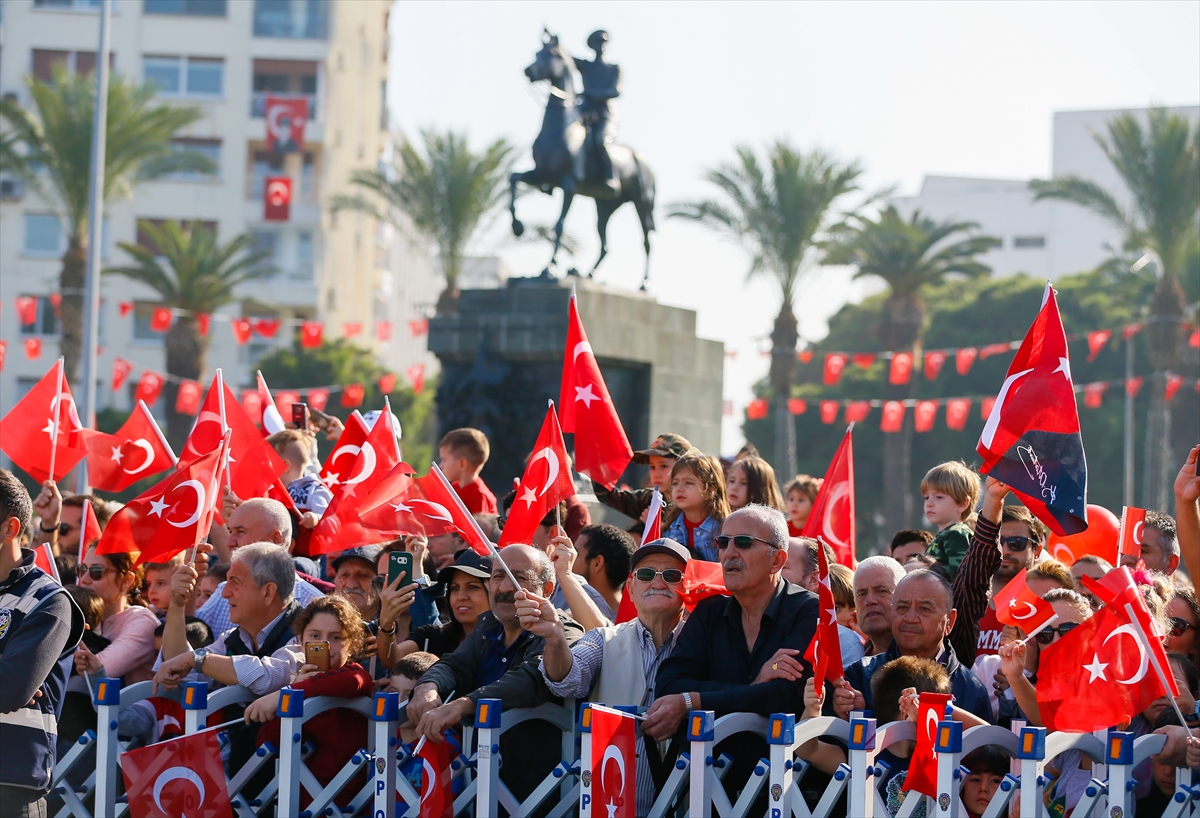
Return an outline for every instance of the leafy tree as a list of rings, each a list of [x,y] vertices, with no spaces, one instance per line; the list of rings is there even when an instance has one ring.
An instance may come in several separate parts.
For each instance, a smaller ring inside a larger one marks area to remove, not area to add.
[[[832,220],[834,204],[856,189],[862,170],[856,162],[842,163],[824,151],[803,152],[781,140],[770,144],[762,160],[749,145],[736,147],[737,160],[706,171],[703,178],[719,189],[719,198],[677,203],[671,207],[670,216],[695,221],[742,245],[752,259],[748,276],[767,275],[777,283],[782,303],[771,333],[772,347],[769,381],[778,427],[775,442],[775,468],[782,474],[793,475],[796,461],[794,427],[789,418],[786,404],[795,376],[799,326],[793,307],[799,281],[816,261],[817,242]]]
[[[149,286],[161,297],[165,305],[189,311],[176,319],[165,335],[167,373],[177,377],[198,380],[205,374],[209,337],[200,333],[195,314],[209,314],[236,299],[236,289],[239,284],[272,274],[274,269],[262,263],[270,254],[249,252],[254,238],[245,232],[223,245],[218,243],[215,233],[195,221],[185,225],[173,220],[158,225],[142,220],[138,226],[153,246],[153,250],[136,244],[120,243],[119,247],[133,259],[134,264],[107,268],[105,273],[121,275]],[[167,389],[168,437],[174,446],[181,447],[192,427],[192,417],[176,413],[173,395],[177,388],[172,382]]]
[[[1106,135],[1092,134],[1131,195],[1131,206],[1126,207],[1117,194],[1082,176],[1069,175],[1031,182],[1036,200],[1055,199],[1072,202],[1092,211],[1117,226],[1124,234],[1124,249],[1136,258],[1148,252],[1157,265],[1157,280],[1149,305],[1150,314],[1144,332],[1154,374],[1150,390],[1151,394],[1143,503],[1166,510],[1175,466],[1171,459],[1171,410],[1163,397],[1168,371],[1179,366],[1184,327],[1185,296],[1179,280],[1197,251],[1197,218],[1200,213],[1200,128],[1194,128],[1187,117],[1152,107],[1145,129],[1135,114],[1125,113],[1108,122]]]
[[[399,168],[363,168],[352,172],[349,183],[359,189],[355,194],[335,194],[330,201],[332,211],[350,210],[368,214],[403,231],[411,229],[436,247],[447,286],[437,301],[437,313],[444,314],[455,311],[459,294],[458,281],[469,245],[479,232],[487,216],[493,212],[507,194],[514,149],[505,139],[498,139],[478,153],[471,151],[466,135],[449,131],[442,133],[430,129],[421,131],[424,155],[411,143],[406,141],[398,145]]]
[[[52,209],[63,226],[68,241],[60,275],[61,348],[68,380],[75,382],[82,345],[84,288],[88,247],[88,200],[95,87],[93,75],[73,75],[57,66],[49,83],[26,78],[34,108],[26,110],[13,97],[0,101],[0,117],[10,131],[0,140],[0,170],[16,175]],[[103,201],[107,203],[129,197],[138,184],[182,170],[213,173],[217,167],[206,157],[195,152],[173,150],[171,136],[203,116],[199,108],[155,104],[156,87],[112,77],[108,90]]]
[[[854,265],[856,278],[877,276],[889,286],[878,329],[878,338],[882,349],[917,352],[921,348],[927,315],[923,294],[952,275],[975,277],[987,276],[992,271],[976,257],[1001,243],[993,237],[968,235],[979,227],[976,223],[936,220],[917,210],[906,220],[894,206],[888,206],[874,219],[853,215],[837,231],[827,250],[826,263]],[[911,470],[912,422],[907,416],[901,432],[884,436],[884,509],[888,527],[897,530],[913,525]],[[911,396],[912,382],[885,386],[881,392],[887,400],[905,400]]]
[[[298,342],[291,347],[277,350],[259,361],[258,368],[272,389],[301,389],[323,384],[330,385],[362,384],[364,388],[363,411],[382,408],[383,395],[377,382],[386,372],[370,352],[343,339],[324,342],[319,348],[309,349],[301,347]],[[410,386],[397,379],[396,387],[387,395],[393,411],[400,420],[403,434],[402,449],[406,462],[423,471],[432,460],[436,420],[434,408],[437,382],[427,382],[421,394],[415,394]],[[326,411],[345,420],[353,410],[332,401]],[[327,449],[332,443],[323,441],[322,445]]]

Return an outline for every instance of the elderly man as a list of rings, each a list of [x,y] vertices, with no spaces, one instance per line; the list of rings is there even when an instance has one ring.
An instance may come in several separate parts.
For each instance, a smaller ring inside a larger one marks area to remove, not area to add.
[[[284,555],[291,559],[287,552],[292,533],[291,518],[281,502],[267,498],[253,498],[240,503],[226,517],[226,527],[228,531],[227,545],[232,553],[246,543],[267,543],[276,545]],[[221,583],[211,598],[196,612],[196,616],[207,623],[215,635],[229,630],[232,624],[229,603],[222,592],[226,583]],[[302,607],[325,594],[302,578],[294,576],[294,596]]]
[[[891,609],[892,599],[896,586],[905,576],[905,569],[892,557],[872,556],[859,563],[854,574],[855,607],[859,628],[869,641],[865,648],[865,656],[872,656],[883,652],[892,638],[892,622]]]
[[[844,719],[852,709],[872,709],[871,682],[872,675],[887,663],[901,656],[913,656],[935,660],[944,666],[949,674],[956,705],[989,722],[995,721],[986,689],[968,667],[961,665],[946,640],[954,624],[957,615],[952,603],[952,591],[949,581],[926,568],[909,573],[896,585],[891,604],[893,637],[886,651],[846,668],[847,687],[834,692],[834,711]]]
[[[639,548],[632,556],[633,573],[626,586],[639,616],[618,626],[591,630],[572,647],[568,646],[565,631],[550,600],[529,593],[517,601],[517,611],[522,627],[546,641],[541,670],[549,691],[564,698],[588,699],[610,705],[649,705],[654,701],[657,669],[671,653],[683,621],[684,603],[679,594],[689,556],[687,548],[671,539],[658,539]],[[637,814],[646,815],[652,807],[657,786],[643,747],[638,750]]]
[[[788,536],[786,518],[777,510],[754,504],[732,513],[722,524],[722,533],[714,538],[720,557],[725,586],[732,596],[713,596],[698,603],[680,633],[673,653],[659,668],[656,700],[647,712],[642,731],[659,742],[674,736],[690,710],[712,710],[718,716],[737,711],[751,711],[765,716],[775,712],[799,713],[803,708],[803,676],[810,671],[801,661],[815,633],[819,606],[816,594],[784,580],[780,573],[787,559]],[[745,781],[751,767],[767,753],[764,739],[741,733],[721,743],[735,761],[725,781]]]
[[[819,596],[819,577],[818,540],[806,537],[789,537],[788,557],[781,575],[788,581],[806,589]],[[864,655],[863,643],[855,632],[839,623],[838,628],[841,655],[844,667],[860,660]],[[824,547],[828,566],[835,564],[836,558],[830,546],[825,543]]]
[[[509,545],[499,555],[521,586],[516,589],[499,561],[494,562],[488,589],[491,612],[482,615],[462,644],[428,670],[417,683],[408,706],[408,717],[429,740],[441,742],[445,730],[473,720],[476,703],[483,698],[500,698],[505,709],[534,707],[552,699],[539,668],[546,640],[523,629],[517,615],[516,599],[530,593],[548,599],[554,592],[554,569],[545,553],[527,545]],[[533,721],[506,732],[501,740],[501,752],[506,760],[500,777],[519,800],[530,794],[560,759],[561,734],[547,722]],[[582,636],[583,628],[560,612],[556,613],[569,646]],[[453,691],[458,695],[453,701],[444,702]]]
[[[334,579],[335,592],[353,603],[358,610],[364,622],[371,622],[378,619],[380,610],[380,597],[375,585],[377,566],[382,548],[377,545],[365,545],[349,549],[338,554],[331,561],[335,574]]]

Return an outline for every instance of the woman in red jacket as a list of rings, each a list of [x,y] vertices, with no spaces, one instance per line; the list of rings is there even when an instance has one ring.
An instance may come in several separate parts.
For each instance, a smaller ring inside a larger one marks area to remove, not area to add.
[[[362,651],[365,628],[358,609],[340,596],[326,596],[314,600],[295,617],[294,630],[302,645],[315,642],[327,642],[329,646],[329,670],[320,672],[314,664],[304,664],[290,686],[303,692],[306,699],[324,696],[351,698],[372,695],[374,681],[364,668],[349,659]],[[359,713],[345,708],[335,708],[315,716],[304,723],[302,735],[305,740],[311,739],[317,750],[304,763],[322,786],[326,785],[356,753],[366,745],[367,719]],[[279,692],[260,697],[245,709],[246,722],[265,722],[257,738],[259,746],[267,741],[279,746],[281,721],[277,716]],[[364,782],[356,779],[335,799],[339,806],[346,806]],[[311,800],[302,787],[302,805]]]

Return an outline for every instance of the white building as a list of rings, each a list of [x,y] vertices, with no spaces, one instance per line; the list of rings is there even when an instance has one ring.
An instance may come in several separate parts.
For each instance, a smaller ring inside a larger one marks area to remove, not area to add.
[[[1001,277],[1023,271],[1037,277],[1050,278],[1094,268],[1120,250],[1122,235],[1116,227],[1074,204],[1058,201],[1034,202],[1027,181],[961,177],[927,176],[918,195],[890,199],[907,217],[915,208],[936,218],[978,222],[983,233],[1000,238],[1002,245],[981,258]],[[1124,110],[1058,112],[1054,114],[1051,176],[1073,174],[1089,178],[1128,202],[1129,194],[1107,158],[1092,136],[1093,131],[1107,136],[1106,124]],[[1181,114],[1195,122],[1200,121],[1200,107],[1169,108],[1172,113]],[[1145,121],[1146,109],[1132,111]]]

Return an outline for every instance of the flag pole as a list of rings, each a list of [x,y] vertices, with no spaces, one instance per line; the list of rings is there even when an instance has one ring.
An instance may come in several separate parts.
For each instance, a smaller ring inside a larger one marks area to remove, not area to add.
[[[1058,621],[1059,617],[1057,614],[1054,614],[1035,629],[1029,633],[1023,638],[1017,641],[1016,644],[1025,645],[1039,633],[1046,628]]]
[[[221,367],[215,370],[216,382],[216,386],[218,390],[218,398],[220,418],[222,427],[222,434],[225,435],[229,430],[226,418],[226,412],[224,394],[225,391]],[[226,489],[232,494],[231,478],[229,466],[228,448],[226,447],[222,454],[224,465],[225,479]]]
[[[565,529],[562,528],[561,507],[561,501],[555,504],[555,511],[556,527],[560,536],[565,535]],[[548,410],[553,411],[555,405],[553,399],[548,399]]]
[[[410,757],[414,757],[419,754],[420,751],[427,741],[427,737],[423,734],[414,747]],[[445,704],[450,702],[456,694],[457,690],[452,690],[448,695],[443,703]]]
[[[88,517],[92,512],[90,500],[85,499],[84,501],[82,518],[81,522],[80,539],[77,564],[81,565],[84,563],[85,551],[84,533],[86,532]],[[80,584],[81,578],[77,573],[76,585]]]
[[[143,400],[138,399],[138,408],[142,411],[144,416],[149,422],[156,434],[160,443],[168,454],[172,461],[173,466],[178,464],[178,459],[161,429]]]
[[[431,471],[445,487],[462,512],[470,521],[478,536],[485,542],[494,561],[498,563],[517,591],[523,590],[509,568],[503,561],[496,546],[485,534],[474,517],[466,508],[460,497],[436,463],[431,463]]]
[[[62,387],[64,363],[64,358],[60,355],[55,367],[57,372],[56,383],[56,394],[51,422],[51,448],[48,472],[48,478],[51,482],[55,482],[55,470],[61,411]]]
[[[390,399],[385,394],[384,399],[384,414],[387,419],[387,428],[392,433],[391,436],[397,461],[403,460],[397,434],[392,421],[392,414],[390,408]]]
[[[1128,621],[1132,624],[1143,644],[1144,649],[1148,651],[1148,657],[1165,691],[1165,696],[1170,702],[1182,726],[1187,730],[1188,724],[1172,692],[1172,684],[1173,678],[1168,678],[1153,649],[1149,637],[1145,632],[1135,612],[1131,603],[1125,603],[1124,608]]]

